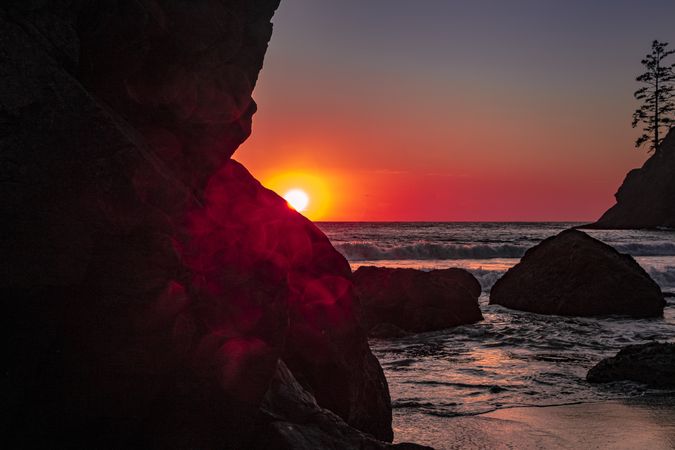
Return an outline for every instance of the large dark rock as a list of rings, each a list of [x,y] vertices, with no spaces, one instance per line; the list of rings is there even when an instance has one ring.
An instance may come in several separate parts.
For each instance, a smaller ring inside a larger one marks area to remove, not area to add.
[[[2,373],[5,409],[12,412],[7,437],[25,447],[98,447],[249,448],[266,424],[260,408],[282,357],[305,388],[313,393],[319,405],[338,414],[346,423],[380,439],[391,440],[391,409],[386,380],[358,322],[349,265],[312,223],[287,207],[286,201],[260,185],[231,155],[249,134],[255,106],[251,94],[262,64],[278,0],[53,0],[15,1],[0,5],[0,117],[1,201],[8,214],[2,222],[0,287],[8,323],[4,342],[10,347]]]
[[[490,304],[497,304],[513,309],[543,314],[552,314],[570,316],[590,316],[616,314],[637,317],[653,317],[662,315],[665,301],[659,287],[631,256],[619,253],[614,249],[578,230],[566,230],[556,236],[548,238],[527,251],[519,263],[507,271],[505,275],[496,282],[490,293]]]
[[[467,271],[455,268],[425,272],[413,269],[399,269],[363,266],[355,271],[353,278],[362,307],[363,322],[369,331],[380,324],[390,324],[407,331],[419,332],[436,330],[464,324],[474,323],[483,319],[478,304],[478,298],[481,292],[481,287],[478,281]]]
[[[630,345],[620,350],[616,356],[604,359],[590,369],[587,375],[587,381],[595,383],[602,383],[627,380],[643,383],[653,387],[675,387],[675,343],[649,343],[640,345]]]
[[[617,203],[602,215],[601,219],[588,227],[604,229],[631,229],[664,227],[675,228],[675,127],[668,134],[662,143],[660,152],[651,156],[641,168],[630,171],[615,195]]]
[[[314,396],[320,405],[339,415],[348,423],[383,440],[392,441],[390,397],[382,369],[369,348],[365,333],[357,321],[357,302],[352,284],[349,264],[332,246],[325,235],[311,222],[290,208],[282,198],[261,186],[239,163],[229,160],[210,180],[200,204],[188,213],[185,222],[180,228],[184,236],[179,250],[192,277],[190,285],[201,303],[194,310],[209,322],[210,333],[216,336],[216,344],[208,343],[207,352],[218,351],[223,335],[252,335],[251,351],[259,355],[255,360],[263,362],[265,353],[272,351],[275,357],[282,357],[295,376]],[[251,370],[240,371],[231,384],[237,392],[254,380]],[[249,353],[237,343],[231,351]],[[282,322],[282,339],[276,331]],[[255,386],[267,386],[259,379]],[[271,376],[266,365],[264,375]]]

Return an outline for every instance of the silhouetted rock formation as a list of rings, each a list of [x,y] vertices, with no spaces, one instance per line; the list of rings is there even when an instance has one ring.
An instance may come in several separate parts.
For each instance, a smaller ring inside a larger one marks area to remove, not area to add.
[[[675,228],[675,129],[671,129],[662,144],[661,152],[650,157],[640,169],[635,169],[630,171],[615,195],[617,203],[611,208],[595,223],[589,226],[590,228],[623,229],[654,228],[661,227]]]
[[[353,278],[362,307],[364,325],[370,330],[380,324],[390,324],[406,331],[419,332],[436,330],[464,324],[474,323],[483,319],[478,303],[481,287],[478,281],[467,271],[455,268],[425,272],[413,269],[398,269],[362,266],[355,271]]]
[[[630,345],[620,350],[616,356],[604,359],[590,369],[587,375],[587,381],[595,383],[602,383],[626,380],[634,381],[646,384],[652,387],[675,387],[675,343],[649,343],[640,345]]]
[[[616,314],[643,317],[662,316],[665,301],[659,287],[631,256],[619,253],[611,247],[577,230],[566,230],[555,236],[546,239],[526,252],[521,261],[496,282],[490,293],[490,304],[497,304],[513,309],[543,314],[552,314],[570,316],[590,316]]]
[[[57,0],[15,1],[0,5],[0,34],[3,49],[0,64],[0,152],[2,160],[2,203],[10,215],[3,222],[1,287],[8,327],[5,341],[11,348],[4,373],[5,409],[11,411],[10,438],[21,442],[21,446],[86,447],[249,448],[270,426],[260,407],[282,358],[304,388],[313,393],[320,407],[330,409],[349,424],[382,440],[391,440],[391,406],[385,378],[357,322],[350,266],[313,224],[287,207],[285,201],[259,184],[231,155],[249,134],[255,106],[251,96],[271,33],[271,19],[279,0]]]

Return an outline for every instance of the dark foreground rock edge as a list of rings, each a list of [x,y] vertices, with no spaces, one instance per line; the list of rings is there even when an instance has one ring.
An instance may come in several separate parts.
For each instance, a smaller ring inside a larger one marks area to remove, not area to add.
[[[340,417],[328,410],[321,408],[311,394],[304,390],[284,363],[280,362],[274,378],[261,406],[261,410],[269,424],[266,433],[260,436],[256,445],[260,448],[274,448],[283,443],[282,447],[293,449],[375,449],[428,450],[430,447],[407,443],[391,444],[382,442],[347,425]]]
[[[666,302],[660,288],[631,256],[620,253],[610,246],[599,241],[578,230],[570,229],[546,239],[527,251],[519,263],[507,271],[494,285],[490,294],[490,304],[497,304],[513,309],[536,313],[569,316],[589,316],[622,315],[637,317],[662,317]]]
[[[289,209],[283,199],[262,187],[243,167],[229,158],[251,132],[251,118],[257,107],[251,97],[272,31],[271,19],[279,0],[140,0],[8,1],[0,5],[0,157],[3,166],[1,200],[9,215],[3,223],[1,288],[8,325],[3,331],[9,350],[2,375],[6,411],[11,411],[5,442],[26,447],[254,448],[260,437],[273,431],[272,422],[294,423],[276,410],[273,422],[263,405],[285,366],[299,387],[288,404],[314,398],[317,407],[334,415],[311,433],[318,439],[345,439],[343,448],[379,448],[388,446],[373,439],[392,440],[391,407],[386,380],[358,322],[358,302],[353,290],[349,265],[314,225]],[[269,448],[302,448],[302,439],[281,439]]]
[[[601,361],[589,370],[586,379],[592,383],[605,383],[619,381],[632,381],[645,384],[655,388],[670,388],[675,387],[675,343],[661,343],[656,342],[644,344],[627,346],[619,351],[614,357],[607,358]]]

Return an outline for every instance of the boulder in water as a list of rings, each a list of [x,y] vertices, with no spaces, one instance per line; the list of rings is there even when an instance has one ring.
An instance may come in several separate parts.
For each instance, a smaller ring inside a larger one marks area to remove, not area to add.
[[[604,359],[590,369],[587,375],[587,381],[594,383],[602,383],[626,380],[634,381],[646,384],[652,387],[675,387],[675,343],[660,343],[656,342],[639,345],[630,345],[619,351],[616,356]]]
[[[363,322],[366,328],[370,330],[380,324],[389,324],[406,331],[417,332],[432,331],[465,324],[474,323],[483,319],[478,303],[481,287],[478,281],[466,270],[454,268],[441,270],[423,271],[412,269],[387,268],[362,266],[354,273],[353,278],[361,302]]]
[[[552,314],[568,316],[592,316],[616,314],[637,317],[654,317],[662,315],[665,301],[659,287],[631,256],[624,254],[578,230],[565,230],[556,236],[546,239],[526,252],[522,260],[494,284],[490,296],[490,304],[497,304],[513,309],[543,314]]]

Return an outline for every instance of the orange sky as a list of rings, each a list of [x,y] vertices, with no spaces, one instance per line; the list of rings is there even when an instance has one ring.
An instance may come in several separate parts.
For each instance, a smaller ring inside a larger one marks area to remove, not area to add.
[[[458,11],[443,18],[443,2],[437,2],[406,28],[401,28],[397,14],[410,14],[403,2],[389,3],[389,15],[368,15],[360,2],[284,1],[275,18],[274,34],[254,96],[260,108],[254,118],[253,135],[233,156],[266,185],[282,194],[289,188],[305,188],[311,199],[306,215],[315,220],[394,221],[578,221],[594,220],[613,203],[613,195],[628,170],[642,164],[647,153],[631,148],[637,132],[631,128],[633,77],[640,72],[639,61],[647,51],[654,32],[640,27],[626,7],[616,15],[605,14],[604,28],[598,31],[590,11],[584,11],[584,20],[539,6],[530,11],[525,4],[522,16],[496,20],[488,34],[470,41],[472,13],[482,18],[467,5],[466,18],[458,18]],[[530,32],[522,32],[533,27],[528,20],[541,24]],[[456,44],[463,32],[468,40]]]

